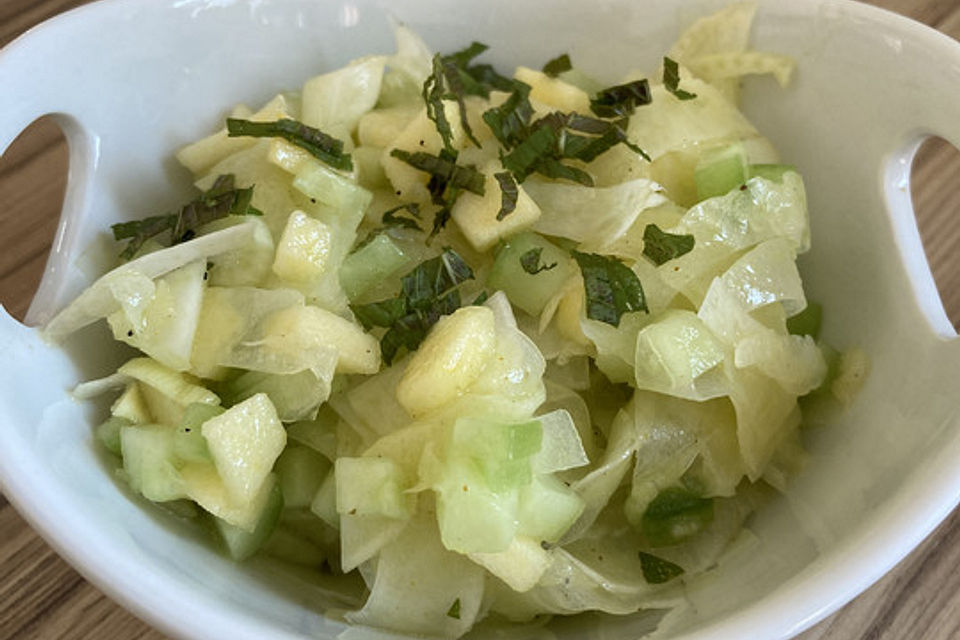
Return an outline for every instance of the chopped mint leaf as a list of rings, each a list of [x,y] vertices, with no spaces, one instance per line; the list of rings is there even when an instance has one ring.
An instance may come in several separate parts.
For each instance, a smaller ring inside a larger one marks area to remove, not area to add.
[[[381,220],[383,225],[388,226],[407,228],[418,231],[422,231],[418,221],[421,215],[418,203],[405,203],[384,212]],[[408,212],[409,216],[400,215],[403,211]]]
[[[495,173],[494,176],[498,183],[501,191],[501,206],[496,217],[498,221],[503,219],[515,210],[519,194],[518,186],[513,176],[509,171]]]
[[[673,234],[662,231],[656,224],[648,224],[645,228],[643,237],[644,243],[643,254],[658,266],[692,251],[695,244],[695,236],[688,234]]]
[[[528,128],[534,111],[529,99],[531,88],[528,84],[516,82],[508,99],[502,105],[487,110],[482,117],[500,143],[508,150],[517,146],[529,135]]]
[[[501,75],[490,64],[471,64],[474,58],[486,51],[489,47],[482,43],[474,42],[463,50],[449,54],[443,57],[444,62],[455,66],[466,95],[476,95],[487,99],[491,90],[510,91],[513,87],[515,80]]]
[[[684,487],[671,487],[661,491],[648,506],[641,519],[641,530],[648,543],[655,547],[669,546],[683,542],[700,532],[714,519],[714,504],[712,498],[704,498]]]
[[[626,119],[614,121],[603,120],[575,113],[552,112],[531,123],[523,122],[525,112],[520,110],[524,104],[521,93],[517,92],[517,109],[504,115],[496,109],[485,112],[484,118],[505,147],[513,149],[501,156],[502,165],[512,173],[519,183],[534,172],[554,179],[564,179],[588,186],[593,186],[593,179],[586,171],[561,162],[568,159],[575,159],[588,163],[617,144],[623,143],[631,149],[649,159],[643,150],[629,142],[625,133]]]
[[[443,103],[445,98],[454,98],[461,107],[461,116],[463,113],[462,100],[445,90],[446,77],[444,71],[444,64],[441,56],[437,53],[432,60],[432,71],[423,84],[422,95],[426,108],[427,117],[434,123],[443,143],[444,150],[451,154],[455,153],[452,128],[447,118]]]
[[[263,215],[260,211],[251,205],[253,187],[238,189],[234,188],[234,175],[226,174],[218,177],[210,189],[182,207],[175,213],[153,216],[140,220],[115,224],[111,227],[115,240],[130,240],[120,255],[125,259],[131,259],[147,240],[169,231],[171,245],[190,240],[196,236],[197,229],[210,222],[231,215]]]
[[[460,610],[461,606],[461,602],[458,597],[452,604],[449,609],[446,615],[451,618],[459,620],[461,617]]]
[[[442,149],[437,156],[422,151],[412,153],[399,149],[394,149],[390,154],[415,168],[431,175],[427,187],[431,194],[432,202],[440,207],[435,214],[430,239],[442,230],[451,217],[450,211],[462,191],[466,190],[479,195],[484,195],[485,177],[473,167],[456,165],[456,152],[451,154]]]
[[[356,317],[366,329],[381,327],[388,329],[381,339],[381,350],[385,363],[390,364],[402,348],[412,351],[416,350],[425,338],[430,328],[444,315],[450,314],[461,306],[461,301],[458,286],[475,276],[469,266],[453,249],[445,248],[441,255],[423,262],[401,278],[401,291],[395,298],[372,303],[350,306]]]
[[[411,153],[400,149],[393,149],[391,155],[419,170],[430,174],[438,182],[431,191],[435,199],[443,194],[446,189],[451,188],[466,190],[479,195],[484,195],[484,175],[472,167],[457,165],[455,156],[452,158],[442,152],[438,155],[434,155],[424,152],[415,152]]]
[[[558,266],[558,263],[554,262],[549,265],[541,264],[541,255],[544,247],[536,247],[525,252],[519,257],[519,261],[524,271],[531,275],[535,275],[541,272],[550,270]]]
[[[663,584],[679,576],[684,574],[684,569],[678,565],[654,555],[640,551],[639,556],[641,564],[641,569],[645,580],[650,584]]]
[[[480,306],[484,304],[488,300],[490,296],[489,291],[483,290],[476,297],[471,304],[471,306]]]
[[[542,68],[542,72],[553,79],[562,73],[572,70],[572,64],[569,55],[564,53],[546,63]]]
[[[573,256],[580,267],[584,281],[587,317],[618,327],[622,316],[626,312],[640,311],[649,312],[640,280],[632,270],[616,258],[595,254],[572,251]]]
[[[649,83],[646,79],[642,79],[624,84],[610,87],[599,91],[590,102],[591,110],[598,116],[604,118],[618,118],[632,115],[637,107],[649,104],[652,99]]]
[[[688,100],[696,98],[696,94],[688,92],[679,88],[679,67],[677,62],[668,57],[664,57],[663,84],[667,90],[680,100]]]
[[[272,122],[255,122],[247,120],[229,118],[226,123],[229,137],[276,137],[281,138],[307,151],[315,157],[333,168],[348,171],[354,169],[350,154],[343,151],[343,142],[319,130],[292,119],[282,119]]]

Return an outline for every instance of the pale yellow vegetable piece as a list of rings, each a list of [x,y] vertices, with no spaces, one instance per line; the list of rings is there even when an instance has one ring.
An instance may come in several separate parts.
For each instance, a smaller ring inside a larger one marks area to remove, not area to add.
[[[192,463],[184,466],[180,471],[186,494],[208,512],[221,519],[248,532],[253,532],[260,517],[268,502],[277,477],[273,474],[268,475],[252,499],[245,502],[236,502],[232,498],[213,464],[207,463]]]
[[[541,216],[540,208],[527,193],[522,185],[517,185],[518,196],[514,210],[498,221],[497,217],[502,205],[502,191],[494,174],[504,170],[497,159],[485,165],[482,170],[484,177],[484,195],[479,195],[469,192],[462,193],[451,210],[451,215],[473,248],[482,252],[491,248],[501,239],[532,226]]]
[[[327,310],[313,306],[298,306],[279,311],[264,320],[262,340],[264,344],[282,354],[296,355],[308,350],[326,347],[331,347],[338,350],[337,373],[353,373],[372,374],[378,372],[380,365],[380,346],[374,337],[364,332],[360,326]]]
[[[326,272],[334,238],[333,230],[329,226],[299,210],[291,212],[286,226],[277,246],[276,254],[272,268],[273,272],[283,279],[299,283],[307,282],[317,279]]]
[[[257,139],[252,137],[229,137],[225,126],[215,133],[182,148],[177,154],[178,161],[197,176],[205,173],[226,157],[256,144]],[[276,96],[254,114],[245,108],[235,109],[231,117],[255,121],[268,122],[292,117],[293,108],[287,97],[281,94]]]
[[[397,387],[396,394],[398,402],[414,417],[425,414],[446,404],[462,394],[478,377],[494,354],[496,346],[495,317],[489,308],[477,306],[462,307],[451,315],[441,318],[412,357]]]
[[[505,551],[493,553],[471,553],[467,554],[470,560],[480,565],[507,584],[510,588],[519,593],[526,592],[533,588],[544,574],[550,563],[550,555],[539,542],[525,536],[516,536]]]
[[[588,94],[583,90],[558,78],[552,78],[544,73],[522,66],[518,66],[514,74],[514,78],[531,86],[530,98],[564,112],[576,112],[582,114],[590,114],[590,99]]]
[[[259,393],[232,407],[222,414],[204,422],[201,429],[202,434],[207,443],[214,464],[232,503],[245,504],[255,499],[286,443],[286,432],[273,405],[266,394]]]

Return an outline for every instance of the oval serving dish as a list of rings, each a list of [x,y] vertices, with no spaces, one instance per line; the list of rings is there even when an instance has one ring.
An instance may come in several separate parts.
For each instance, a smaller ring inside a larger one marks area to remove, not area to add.
[[[960,373],[960,345],[940,302],[919,240],[908,191],[910,159],[924,136],[933,134],[960,144],[960,44],[900,16],[846,0],[760,1],[753,37],[755,48],[787,54],[797,59],[797,78],[786,92],[764,79],[747,81],[742,101],[748,117],[806,177],[814,248],[800,260],[806,288],[827,309],[823,337],[835,345],[861,345],[874,363],[866,386],[851,409],[819,418],[829,425],[806,432],[810,463],[787,493],[748,522],[757,544],[690,596],[696,611],[675,627],[669,638],[788,638],[845,604],[900,560],[952,510],[960,497],[960,427],[954,383]],[[655,68],[659,55],[691,21],[727,3],[716,0],[553,2],[354,1],[282,0],[106,0],[60,16],[25,35],[0,52],[0,150],[41,114],[55,113],[69,140],[71,170],[64,211],[46,274],[28,316],[28,324],[41,324],[89,283],[75,261],[104,228],[136,211],[170,208],[188,195],[189,181],[168,163],[175,149],[214,127],[225,107],[240,101],[257,103],[313,74],[369,53],[392,51],[390,15],[414,27],[436,51],[453,51],[473,38],[491,45],[489,60],[507,70],[517,63],[537,64],[564,49],[588,72],[610,82],[632,67]],[[44,344],[33,330],[2,314],[0,326],[0,482],[4,492],[36,529],[83,574],[118,601],[167,634],[189,639],[334,638],[346,627],[322,614],[337,596],[278,571],[266,561],[241,567],[216,554],[205,541],[125,496],[96,451],[89,427],[94,412],[67,395],[76,382],[113,370],[107,334],[89,330],[60,349]],[[559,621],[550,627],[557,637],[636,638],[650,622],[641,615]]]

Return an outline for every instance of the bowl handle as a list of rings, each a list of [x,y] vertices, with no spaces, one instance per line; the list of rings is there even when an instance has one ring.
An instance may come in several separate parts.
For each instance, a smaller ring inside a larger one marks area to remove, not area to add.
[[[42,279],[26,316],[25,323],[29,325],[43,324],[52,317],[62,299],[70,266],[65,256],[75,255],[79,224],[87,207],[89,188],[98,155],[99,140],[82,122],[84,107],[91,102],[83,97],[82,79],[64,78],[62,72],[58,73],[56,61],[64,57],[63,43],[57,36],[56,20],[38,27],[17,39],[0,51],[0,85],[3,89],[0,100],[0,155],[4,152],[18,135],[33,122],[43,116],[50,115],[65,134],[69,149],[68,180],[58,226]]]

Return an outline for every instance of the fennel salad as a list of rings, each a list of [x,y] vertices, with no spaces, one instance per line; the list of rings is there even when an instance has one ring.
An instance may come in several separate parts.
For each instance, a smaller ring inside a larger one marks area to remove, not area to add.
[[[747,47],[754,7],[740,3],[693,23],[651,74],[634,73],[607,85],[576,69],[569,54],[505,75],[481,59],[487,46],[477,43],[450,54],[435,54],[410,29],[398,26],[396,54],[370,56],[308,80],[299,91],[280,94],[257,110],[238,105],[220,130],[181,149],[176,158],[193,174],[199,195],[175,211],[113,225],[120,265],[97,280],[43,329],[55,341],[104,318],[117,341],[141,351],[111,376],[78,385],[75,396],[117,395],[96,434],[132,491],[208,528],[224,551],[238,561],[259,554],[356,584],[338,615],[355,625],[430,637],[457,638],[479,625],[537,620],[589,611],[619,614],[680,606],[685,588],[717,563],[770,487],[781,491],[803,464],[801,407],[809,396],[850,401],[867,371],[866,356],[855,350],[840,354],[817,340],[822,309],[807,301],[795,260],[811,244],[804,183],[737,107],[741,76],[767,73],[786,86],[795,67],[791,59]]]

